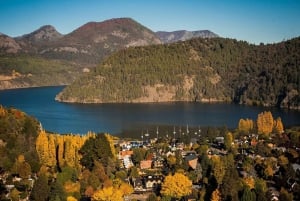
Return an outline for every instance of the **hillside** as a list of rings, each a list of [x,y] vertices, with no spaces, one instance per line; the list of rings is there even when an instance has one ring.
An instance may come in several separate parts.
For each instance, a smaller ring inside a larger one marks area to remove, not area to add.
[[[0,104],[0,159],[0,168],[10,169],[15,161],[18,155],[23,154],[27,158],[30,165],[34,171],[37,171],[39,167],[39,163],[37,153],[35,147],[35,143],[40,127],[39,122],[34,118],[19,110],[12,108],[5,108]]]
[[[29,55],[17,54],[15,55],[4,55],[0,56],[0,89],[22,88],[44,86],[48,86],[67,85],[72,83],[82,72],[81,67],[73,63],[65,61],[53,60],[45,59],[40,57]]]
[[[119,51],[109,57],[91,73],[83,76],[56,96],[57,101],[88,103],[123,102],[154,102],[177,101],[225,101],[243,104],[286,107],[299,109],[300,102],[299,89],[300,37],[276,44],[264,45],[251,45],[246,42],[219,38],[206,39],[197,38],[188,41],[165,45],[159,45],[143,47],[134,47]]]
[[[212,38],[219,37],[218,35],[208,30],[190,31],[183,30],[179,30],[179,31],[168,32],[164,31],[160,31],[156,32],[156,34],[160,39],[163,43],[172,43],[180,41],[184,41],[195,38],[199,37],[202,38]]]

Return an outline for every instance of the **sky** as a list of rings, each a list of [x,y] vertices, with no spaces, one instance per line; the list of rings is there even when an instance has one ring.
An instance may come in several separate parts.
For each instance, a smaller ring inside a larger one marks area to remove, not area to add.
[[[190,31],[201,30],[210,30],[222,37],[246,41],[257,44],[261,43],[274,43],[300,36],[300,0],[0,0],[0,32],[13,37],[19,36],[30,33],[44,25],[53,25],[61,34],[67,34],[86,23],[91,21],[100,22],[111,18],[130,17],[153,31],[165,31],[186,30]]]

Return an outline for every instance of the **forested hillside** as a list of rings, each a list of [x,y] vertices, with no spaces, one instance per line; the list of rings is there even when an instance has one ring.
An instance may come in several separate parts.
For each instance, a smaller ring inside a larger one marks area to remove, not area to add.
[[[17,88],[45,86],[66,85],[71,83],[78,77],[82,70],[79,66],[73,63],[66,61],[51,60],[42,58],[38,56],[27,55],[23,54],[18,54],[14,55],[0,55],[0,89]]]
[[[244,104],[276,106],[294,108],[299,108],[300,98],[299,93],[300,83],[299,79],[300,47],[300,37],[280,43],[264,45],[254,45],[232,39],[215,38],[209,39],[193,39],[188,41],[165,45],[156,45],[144,47],[134,47],[114,53],[98,66],[95,71],[76,80],[72,85],[65,88],[63,92],[58,95],[56,99],[60,101],[69,102],[94,103],[115,102],[151,102],[174,101],[226,101]]]

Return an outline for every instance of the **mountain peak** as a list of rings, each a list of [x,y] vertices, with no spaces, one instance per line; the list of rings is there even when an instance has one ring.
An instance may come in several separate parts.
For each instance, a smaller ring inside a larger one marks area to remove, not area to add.
[[[21,39],[25,39],[28,40],[32,42],[49,41],[54,41],[62,37],[63,35],[56,30],[52,25],[45,25],[34,31],[32,33],[26,34],[20,37]]]

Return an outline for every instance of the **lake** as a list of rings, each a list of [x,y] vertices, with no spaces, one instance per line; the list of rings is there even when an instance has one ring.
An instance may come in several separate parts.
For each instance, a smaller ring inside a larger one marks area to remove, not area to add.
[[[222,103],[216,103],[212,104],[206,103],[192,103],[188,102],[135,104],[81,104],[59,103],[54,100],[56,94],[60,92],[63,88],[62,86],[54,87],[47,87],[20,89],[6,90],[0,91],[0,104],[9,107],[11,106],[22,110],[28,114],[38,118],[45,130],[61,133],[75,133],[84,134],[89,131],[100,132],[107,132],[113,134],[117,134],[125,129],[129,129],[141,125],[147,129],[147,125],[165,125],[190,126],[215,126],[217,127],[225,125],[230,128],[236,128],[240,118],[249,118],[256,120],[258,114],[263,111],[271,111],[274,118],[281,117],[285,126],[300,125],[300,111],[283,110],[275,108],[256,107]]]

